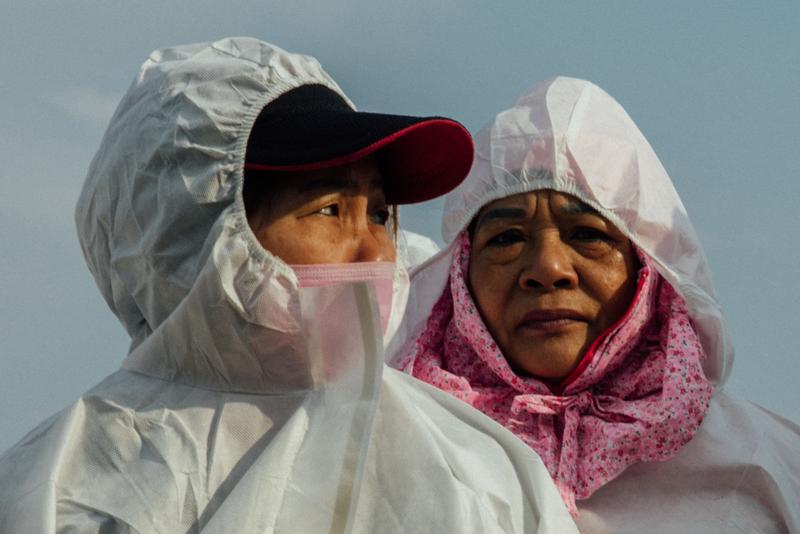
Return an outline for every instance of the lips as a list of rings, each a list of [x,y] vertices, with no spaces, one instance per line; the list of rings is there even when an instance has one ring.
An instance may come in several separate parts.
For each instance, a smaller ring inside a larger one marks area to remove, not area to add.
[[[578,312],[566,309],[548,309],[544,310],[534,310],[526,314],[518,324],[518,328],[544,332],[557,332],[575,325],[589,322],[586,318]]]

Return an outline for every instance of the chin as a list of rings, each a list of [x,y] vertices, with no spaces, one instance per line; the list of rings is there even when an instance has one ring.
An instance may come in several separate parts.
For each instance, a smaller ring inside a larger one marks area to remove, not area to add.
[[[557,366],[553,367],[549,366],[545,367],[540,365],[532,365],[523,363],[523,365],[516,365],[512,364],[513,369],[518,375],[534,377],[549,382],[556,382],[567,377],[574,366],[568,368],[564,366]]]
[[[580,360],[580,356],[576,356],[580,351],[572,351],[542,352],[540,343],[539,349],[533,357],[512,358],[508,359],[517,373],[522,375],[535,377],[550,382],[557,382],[567,377],[570,373],[578,364]],[[524,351],[528,354],[534,351]]]

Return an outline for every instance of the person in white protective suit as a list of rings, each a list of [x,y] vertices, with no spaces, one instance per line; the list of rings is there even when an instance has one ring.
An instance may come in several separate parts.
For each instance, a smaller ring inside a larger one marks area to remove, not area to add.
[[[476,136],[476,158],[468,178],[447,196],[442,224],[446,248],[413,271],[407,315],[390,347],[390,364],[462,399],[508,428],[541,456],[582,532],[627,533],[800,532],[800,427],[760,407],[733,397],[723,387],[733,362],[733,350],[714,291],[702,247],[664,167],[624,109],[600,88],[586,81],[561,77],[534,86]]]
[[[423,200],[448,191],[466,175],[473,154],[469,133],[450,119],[403,117],[358,112],[316,61],[250,38],[233,38],[160,50],[149,56],[116,111],[89,172],[75,212],[80,239],[89,266],[106,301],[131,335],[132,345],[122,367],[61,412],[48,419],[0,457],[0,533],[103,532],[370,533],[449,532],[576,532],[575,526],[539,457],[502,426],[439,390],[385,366],[383,346],[403,316],[409,281],[402,264],[394,265],[390,204]]]

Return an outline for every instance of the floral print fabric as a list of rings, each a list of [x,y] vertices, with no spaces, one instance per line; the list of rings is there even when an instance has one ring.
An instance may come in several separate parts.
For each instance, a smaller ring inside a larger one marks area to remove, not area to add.
[[[404,368],[416,377],[460,398],[508,428],[540,455],[572,514],[577,514],[576,499],[585,499],[633,463],[668,460],[687,444],[701,424],[714,390],[700,367],[705,354],[691,323],[683,298],[658,274],[649,258],[642,253],[636,296],[625,315],[594,342],[577,368],[557,388],[534,378],[517,375],[510,367],[481,318],[467,286],[470,244],[466,231],[459,236],[447,287],[434,307],[426,325],[402,361]]]

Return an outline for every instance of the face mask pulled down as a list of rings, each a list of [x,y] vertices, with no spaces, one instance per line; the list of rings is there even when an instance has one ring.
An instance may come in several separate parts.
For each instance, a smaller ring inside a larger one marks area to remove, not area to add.
[[[382,330],[385,334],[392,311],[394,278],[396,268],[393,262],[366,262],[364,263],[325,264],[314,264],[290,265],[297,277],[299,288],[313,288],[358,282],[365,282],[373,286],[378,306]]]
[[[310,333],[309,343],[322,345],[311,353],[324,353],[325,357],[320,359],[312,358],[312,373],[316,382],[321,381],[328,383],[339,376],[357,362],[350,361],[352,356],[363,351],[383,353],[381,336],[386,335],[392,314],[396,267],[394,263],[386,262],[290,265],[296,275],[301,297],[301,303],[310,313],[305,313],[305,317],[315,317],[315,321],[306,331]],[[370,324],[374,325],[375,319],[379,321],[380,335],[376,338],[367,334]],[[349,350],[340,350],[351,344],[361,345],[358,349],[354,346]],[[337,344],[337,349],[332,350],[331,344]]]

